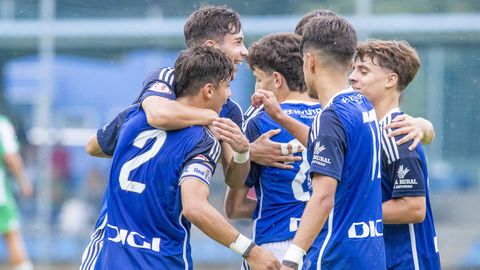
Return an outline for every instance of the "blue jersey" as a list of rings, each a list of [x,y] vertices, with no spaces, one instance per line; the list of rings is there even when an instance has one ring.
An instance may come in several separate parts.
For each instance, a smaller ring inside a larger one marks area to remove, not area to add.
[[[325,108],[315,119],[310,130],[308,146],[308,157],[311,166],[310,173],[315,173],[332,177],[338,181],[334,201],[334,206],[325,224],[317,238],[319,245],[314,244],[308,252],[302,269],[385,269],[385,258],[384,241],[382,235],[382,219],[380,173],[380,146],[378,124],[373,106],[364,96],[350,88],[335,95]]]
[[[109,123],[97,130],[97,139],[103,153],[113,156],[121,128],[128,112],[143,102],[148,96],[157,96],[172,100],[176,99],[174,88],[174,68],[161,68],[146,76],[144,80],[142,89],[139,95],[131,106],[121,112]],[[220,117],[230,118],[233,121],[241,128],[243,123],[243,113],[239,105],[228,97],[226,104],[225,102],[220,113]]]
[[[257,197],[257,204],[252,219],[254,220],[253,231],[253,235],[254,241],[258,244],[263,244],[288,240],[293,238],[298,227],[299,222],[307,201],[310,199],[310,192],[308,173],[309,167],[306,150],[295,155],[303,156],[303,160],[293,163],[294,169],[290,170],[280,169],[275,167],[261,166],[252,162],[251,169],[248,177],[246,183],[248,187],[254,186]],[[252,142],[265,132],[276,129],[281,129],[280,133],[272,137],[270,140],[281,143],[289,143],[293,142],[300,143],[291,134],[272,119],[266,112],[262,111],[248,121],[245,131],[247,138]],[[281,104],[282,110],[287,114],[308,126],[311,124],[314,118],[320,111],[320,105],[317,103],[298,101],[286,101]]]
[[[182,214],[180,183],[186,177],[193,177],[208,185],[221,151],[220,144],[205,127],[198,126],[167,132],[153,128],[147,124],[145,113],[138,109],[130,112],[123,127],[113,159],[108,188],[106,195],[107,215],[103,223],[104,227],[103,243],[98,252],[98,258],[91,260],[95,269],[192,269],[189,239],[191,224]]]
[[[414,151],[410,151],[407,144],[397,145],[395,142],[404,136],[398,136],[390,139],[387,135],[387,131],[382,128],[388,125],[397,115],[404,114],[397,108],[387,114],[380,122],[382,129],[382,197],[383,201],[387,201],[391,199],[403,197],[426,196],[426,212],[425,219],[422,223],[414,224],[384,225],[384,234],[387,265],[387,269],[441,269],[437,240],[429,198],[428,179],[428,173],[425,155],[421,144],[418,145]]]

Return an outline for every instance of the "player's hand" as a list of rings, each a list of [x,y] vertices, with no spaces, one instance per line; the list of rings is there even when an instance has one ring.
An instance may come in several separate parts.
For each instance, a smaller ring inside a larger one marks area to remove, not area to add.
[[[259,165],[276,167],[283,169],[293,169],[293,166],[289,164],[303,159],[299,156],[294,156],[293,154],[304,151],[303,145],[299,144],[298,147],[293,147],[292,143],[287,144],[286,149],[289,152],[285,153],[282,153],[282,144],[270,140],[271,137],[281,132],[280,128],[275,130],[271,130],[263,134],[252,143],[250,147],[250,159]]]
[[[296,269],[283,265],[282,264],[280,270],[298,270]]]
[[[247,261],[250,266],[253,270],[276,270],[280,269],[281,264],[280,263],[271,252],[259,246],[255,246],[250,252],[246,258]]]
[[[412,141],[412,142],[408,149],[411,151],[415,149],[420,141],[421,142],[424,137],[424,129],[423,122],[406,114],[402,114],[394,118],[390,124],[385,127],[387,129],[396,129],[388,133],[388,137],[394,137],[400,135],[406,135],[396,142],[398,146],[407,142]]]
[[[261,89],[257,89],[254,94],[253,94],[251,99],[252,101],[252,106],[257,107],[263,104],[265,110],[268,114],[270,116],[275,120],[275,119],[279,119],[283,114],[283,113],[279,104],[275,96],[272,92]]]
[[[240,129],[237,124],[236,124],[231,120],[227,118],[219,118],[213,122],[213,126],[215,131],[218,135],[218,139],[229,144],[235,152],[240,153],[244,153],[249,151],[249,142],[248,140]]]

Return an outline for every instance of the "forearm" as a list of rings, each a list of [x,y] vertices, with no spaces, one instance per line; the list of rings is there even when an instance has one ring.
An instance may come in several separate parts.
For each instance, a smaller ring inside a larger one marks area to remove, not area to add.
[[[331,207],[329,206],[322,205],[322,201],[314,194],[311,198],[306,207],[302,216],[299,227],[295,236],[292,243],[306,251],[309,249],[323,227],[326,221],[331,210]]]
[[[26,183],[29,181],[27,176],[25,172],[24,165],[21,156],[18,154],[8,154],[4,156],[4,159],[6,166],[15,178],[19,184]]]
[[[222,145],[222,163],[225,177],[225,181],[228,186],[233,189],[237,189],[243,187],[246,179],[250,170],[250,162],[248,159],[246,162],[240,163],[234,162],[234,151],[229,143],[223,142]]]
[[[220,215],[217,210],[207,203],[197,203],[197,206],[191,210],[193,212],[187,218],[196,226],[203,232],[208,236],[218,242],[227,247],[236,239],[239,234],[239,232]]]
[[[425,145],[428,144],[429,144],[434,140],[435,136],[435,131],[432,123],[429,121],[423,118],[420,117],[416,119],[421,123],[421,124],[424,135],[423,140],[422,138],[421,143]]]
[[[180,129],[194,125],[210,125],[218,116],[214,111],[207,109],[202,109],[182,104],[176,101],[164,99],[159,97],[152,96],[147,98],[143,101],[142,106],[146,114],[149,125],[164,130],[173,130]]]
[[[227,187],[225,199],[225,212],[228,218],[238,219],[239,218],[245,218],[250,219],[253,213],[256,206],[256,200],[251,199],[247,196],[249,189],[246,185],[237,190],[233,190]]]
[[[282,126],[300,142],[301,144],[306,146],[308,142],[308,139],[309,127],[300,122],[293,118],[282,112],[282,113],[277,115],[274,119],[274,120]]]
[[[382,204],[383,224],[402,224],[417,223],[422,222],[425,216],[425,208],[424,203],[425,197],[419,197],[415,198],[407,197],[403,197],[399,198],[391,199]],[[410,201],[407,199],[410,198]]]

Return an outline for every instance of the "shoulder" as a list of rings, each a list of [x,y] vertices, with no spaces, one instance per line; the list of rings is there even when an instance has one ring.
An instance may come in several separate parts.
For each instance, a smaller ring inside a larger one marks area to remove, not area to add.
[[[397,116],[404,113],[400,111],[397,111],[388,113],[380,122],[380,127],[382,147],[384,151],[384,154],[386,154],[392,162],[399,159],[406,158],[416,158],[420,157],[420,152],[423,152],[423,146],[419,143],[414,151],[411,151],[407,148],[411,145],[409,142],[398,145],[396,143],[406,135],[404,134],[393,137],[388,137],[389,133],[396,129],[388,129],[382,128],[387,125]]]
[[[163,67],[149,73],[144,79],[144,85],[146,86],[150,83],[156,81],[161,81],[165,83],[171,87],[173,86],[174,73],[174,69],[171,67]]]

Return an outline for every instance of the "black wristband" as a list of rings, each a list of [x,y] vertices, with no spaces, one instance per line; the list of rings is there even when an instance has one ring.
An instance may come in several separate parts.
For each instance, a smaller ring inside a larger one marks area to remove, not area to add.
[[[296,270],[298,269],[299,265],[298,263],[287,260],[283,260],[282,263],[282,265],[284,265],[288,267],[292,268]]]
[[[246,258],[249,254],[250,252],[256,245],[254,241],[251,242],[251,243],[242,255],[243,258]]]

